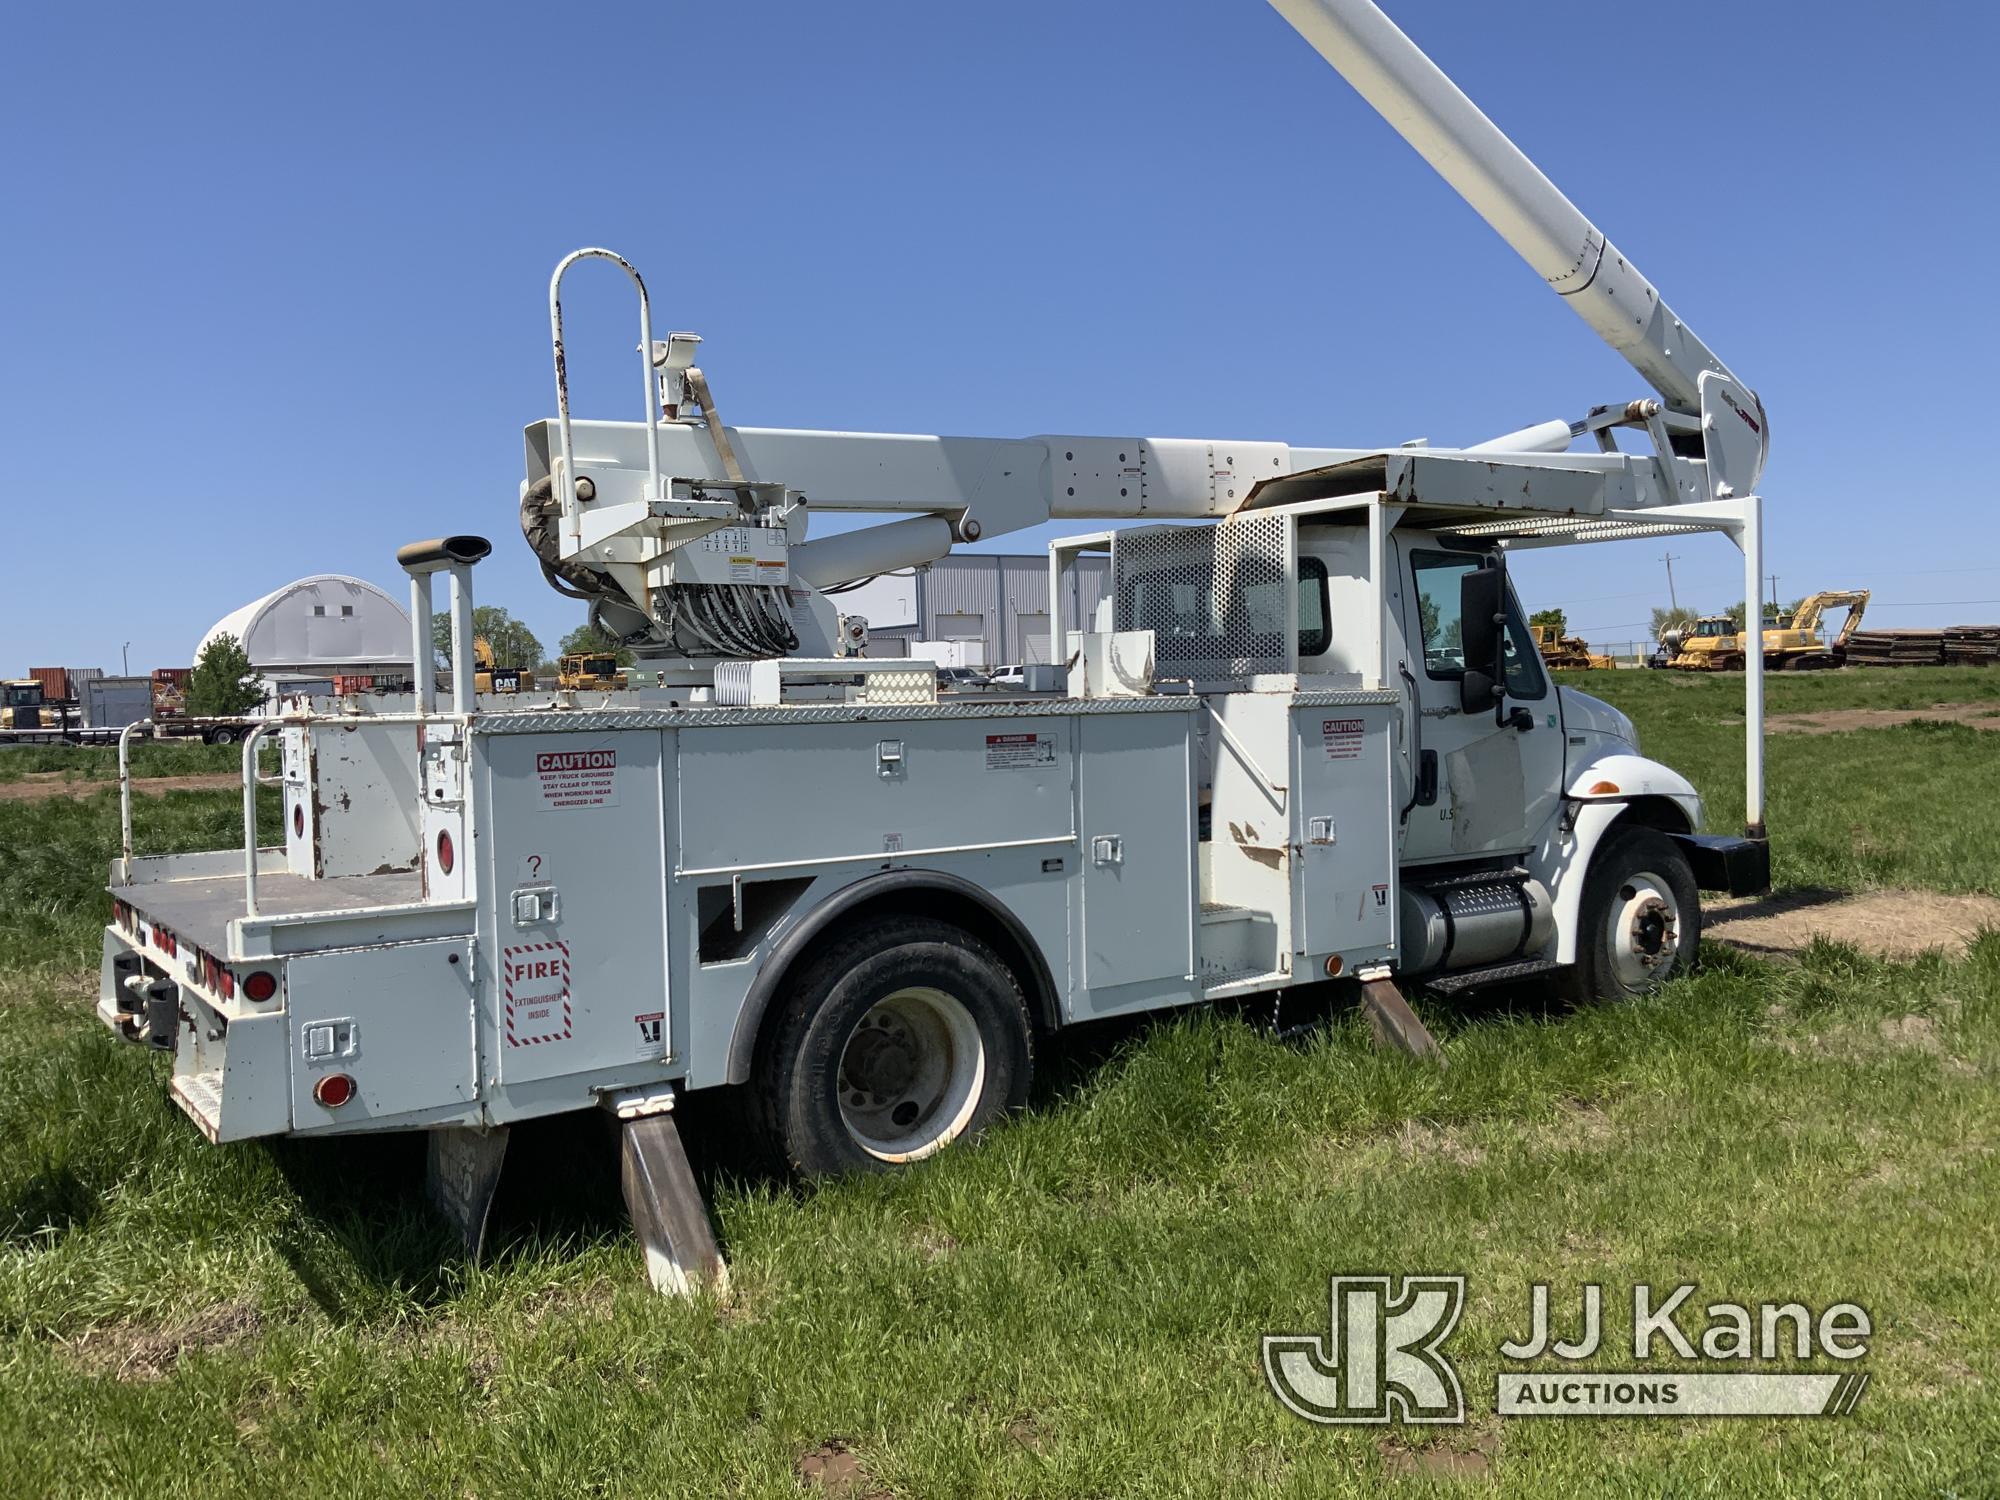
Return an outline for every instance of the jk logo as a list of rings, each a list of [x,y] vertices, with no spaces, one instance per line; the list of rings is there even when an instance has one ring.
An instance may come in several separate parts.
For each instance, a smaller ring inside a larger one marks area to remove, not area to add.
[[[1407,1422],[1453,1424],[1465,1421],[1464,1397],[1456,1369],[1439,1348],[1460,1319],[1465,1297],[1464,1276],[1405,1276],[1395,1296],[1389,1276],[1335,1276],[1330,1279],[1331,1336],[1267,1335],[1262,1340],[1264,1371],[1274,1394],[1294,1413],[1310,1421],[1327,1424]]]

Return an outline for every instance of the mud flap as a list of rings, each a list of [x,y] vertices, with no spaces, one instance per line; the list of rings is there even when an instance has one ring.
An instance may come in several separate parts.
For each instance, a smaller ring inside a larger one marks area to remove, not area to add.
[[[620,1182],[634,1228],[643,1246],[648,1277],[655,1290],[675,1295],[688,1295],[705,1285],[719,1291],[727,1286],[727,1269],[708,1219],[707,1210],[670,1112],[660,1112],[620,1121]]]
[[[488,1216],[499,1180],[509,1135],[508,1127],[502,1126],[484,1130],[456,1126],[427,1131],[426,1197],[457,1233],[468,1257],[476,1263],[482,1254]]]
[[[1365,980],[1361,985],[1360,1008],[1369,1025],[1377,1047],[1381,1049],[1396,1048],[1416,1057],[1433,1059],[1442,1067],[1445,1062],[1441,1049],[1403,997],[1393,980],[1385,974]]]

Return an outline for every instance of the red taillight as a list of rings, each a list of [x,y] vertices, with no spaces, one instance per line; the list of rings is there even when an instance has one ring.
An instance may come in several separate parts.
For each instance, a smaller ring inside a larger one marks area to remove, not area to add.
[[[453,841],[448,830],[441,830],[437,836],[436,845],[437,862],[442,873],[448,875],[452,873],[455,861],[455,853]]]
[[[353,1097],[355,1086],[351,1076],[341,1073],[334,1073],[321,1078],[314,1087],[314,1098],[324,1107],[337,1108],[345,1104]]]
[[[293,829],[295,834],[302,837],[304,833],[305,825],[303,804],[294,806],[292,818]]]
[[[233,997],[235,989],[234,973],[226,968],[219,968],[216,988],[225,999]]]
[[[259,970],[246,974],[242,980],[243,993],[250,1000],[261,1003],[270,1000],[277,993],[278,983],[276,976],[272,972]]]

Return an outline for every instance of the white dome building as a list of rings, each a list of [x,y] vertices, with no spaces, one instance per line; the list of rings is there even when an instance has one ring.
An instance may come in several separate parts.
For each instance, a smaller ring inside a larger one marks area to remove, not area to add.
[[[229,613],[205,634],[195,652],[195,661],[213,638],[227,632],[242,643],[253,665],[269,680],[329,678],[333,674],[392,674],[407,677],[411,670],[411,634],[407,612],[389,594],[364,580],[342,575],[314,575],[288,584]]]

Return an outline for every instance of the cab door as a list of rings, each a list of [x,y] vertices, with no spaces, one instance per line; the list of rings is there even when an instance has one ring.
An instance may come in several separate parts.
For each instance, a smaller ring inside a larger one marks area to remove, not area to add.
[[[1394,539],[1401,607],[1394,611],[1407,669],[1416,686],[1415,731],[1409,743],[1436,758],[1435,795],[1429,803],[1411,807],[1404,828],[1403,859],[1411,863],[1522,853],[1534,847],[1560,802],[1564,751],[1560,706],[1510,587],[1507,600],[1505,695],[1498,716],[1491,707],[1467,714],[1460,704],[1460,683],[1465,671],[1460,618],[1460,584],[1465,574],[1487,565],[1493,554],[1416,533],[1397,532]]]

